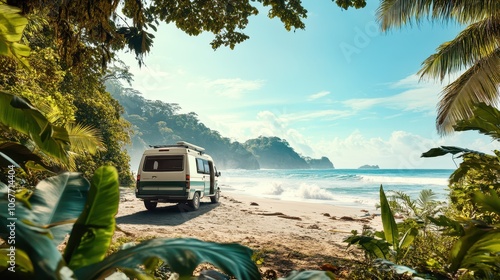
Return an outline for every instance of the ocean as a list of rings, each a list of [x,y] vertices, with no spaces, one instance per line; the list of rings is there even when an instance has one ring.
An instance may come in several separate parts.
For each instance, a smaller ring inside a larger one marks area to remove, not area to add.
[[[382,184],[387,196],[390,191],[402,191],[416,199],[422,189],[431,189],[436,195],[436,200],[447,201],[448,189],[448,179],[454,170],[432,169],[339,169],[317,170],[267,170],[221,170],[222,175],[219,179],[219,185],[222,195],[231,193],[291,201],[299,201],[315,203],[322,203],[343,206],[375,209],[375,203],[379,203],[379,189]]]

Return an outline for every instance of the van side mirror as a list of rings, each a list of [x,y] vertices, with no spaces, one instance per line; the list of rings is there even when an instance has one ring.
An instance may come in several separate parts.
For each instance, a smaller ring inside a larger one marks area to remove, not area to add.
[[[220,175],[221,177],[221,172],[216,172],[215,176],[219,177]]]

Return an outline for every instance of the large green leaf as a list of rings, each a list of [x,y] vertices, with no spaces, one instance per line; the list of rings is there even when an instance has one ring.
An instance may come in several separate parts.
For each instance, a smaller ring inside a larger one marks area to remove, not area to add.
[[[178,273],[182,279],[190,279],[195,268],[202,262],[207,262],[212,264],[238,279],[260,279],[261,277],[258,269],[251,259],[252,251],[248,248],[238,244],[221,244],[210,242],[205,242],[194,239],[169,239],[159,238],[145,241],[138,245],[121,250],[109,256],[101,262],[75,270],[75,275],[80,279],[94,279],[106,272],[115,268],[124,268],[133,269],[137,268],[150,257],[158,257],[166,261],[172,270]]]
[[[380,258],[387,259],[389,258],[389,251],[390,253],[389,246],[390,244],[384,240],[373,238],[375,237],[360,235],[352,235],[343,241],[349,243],[349,246],[355,244],[359,245],[366,252],[370,255],[376,258]]]
[[[60,270],[65,265],[61,255],[52,241],[50,231],[35,225],[33,222],[37,219],[36,215],[21,203],[15,203],[15,207],[9,206],[9,199],[13,198],[7,194],[7,185],[0,183],[0,210],[0,234],[4,240],[7,240],[7,244],[23,251],[30,257],[34,270],[34,279],[58,279]],[[13,233],[10,229],[14,229]]]
[[[38,224],[43,226],[56,224],[57,226],[51,227],[51,231],[54,237],[54,241],[55,245],[59,245],[64,240],[65,236],[71,229],[73,222],[69,220],[75,219],[80,215],[84,208],[86,199],[90,184],[81,174],[68,172],[60,175],[48,178],[40,182],[36,187],[34,194],[30,197],[29,201],[32,207],[32,211],[36,215]]]
[[[16,248],[14,256],[15,260],[11,260],[10,258],[13,254],[11,248],[0,248],[0,278],[5,279],[11,279],[13,275],[12,269],[14,269],[17,279],[34,279],[34,268],[29,256],[25,251],[20,249]],[[15,267],[11,268],[14,263]]]
[[[332,274],[326,271],[308,270],[310,271],[303,271],[299,272],[295,271],[291,272],[286,278],[278,278],[278,280],[325,280],[336,279],[336,277]]]
[[[393,214],[386,197],[382,185],[380,187],[380,203],[382,223],[383,223],[384,235],[386,241],[392,245],[394,250],[398,251],[398,228],[394,218]]]
[[[498,215],[500,215],[500,199],[498,195],[494,190],[490,190],[490,195],[485,195],[485,194],[481,192],[477,192],[473,195],[475,195],[475,203],[480,207],[488,211],[494,212]]]
[[[399,243],[399,248],[403,248],[401,249],[407,248],[411,245],[418,234],[418,230],[415,228],[411,228],[407,230],[401,239]]]
[[[29,101],[23,98],[11,94],[4,91],[0,91],[0,122],[9,127],[29,136],[43,152],[56,158],[65,164],[69,164],[68,153],[70,140],[66,129],[52,125],[40,111],[31,105]]]
[[[463,148],[451,146],[440,146],[442,147],[434,148],[430,149],[429,151],[425,152],[420,156],[423,157],[436,157],[445,155],[449,153],[450,153],[454,155],[460,153],[481,153],[479,152]]]
[[[429,217],[428,218],[431,222],[438,226],[443,227],[447,229],[447,234],[451,236],[461,236],[465,235],[465,230],[461,223],[453,220],[443,215],[440,215],[439,218]]]
[[[119,193],[118,174],[116,168],[109,166],[97,168],[91,181],[91,185],[84,211],[80,215],[73,228],[64,253],[64,258],[71,268],[75,269],[93,264],[100,261],[104,258],[112,239],[115,227],[115,216],[118,210],[119,198]]]
[[[462,261],[459,268],[475,269],[477,264],[480,263],[480,264],[493,267],[498,267],[500,263],[500,230],[496,229],[491,229],[481,236],[470,248],[467,252]],[[484,266],[480,269],[488,269]]]
[[[500,118],[500,111],[494,107],[483,103],[474,104],[472,117],[468,119],[459,121],[457,123],[454,127],[454,131],[463,131],[476,130],[483,134],[490,136],[497,141],[500,140],[500,127],[498,126]]]
[[[4,3],[0,3],[0,55],[10,56],[18,59],[25,66],[29,66],[29,62],[23,58],[29,56],[30,48],[17,42],[21,40],[21,38],[25,27],[28,23],[28,19],[20,14],[21,10],[19,8],[8,5]]]
[[[451,262],[450,267],[451,271],[455,272],[462,267],[462,263],[466,257],[468,253],[469,255],[469,250],[491,230],[487,228],[481,228],[472,226],[472,227],[466,230],[465,235],[460,238],[454,245],[451,251]]]
[[[43,162],[41,157],[35,154],[29,149],[25,146],[18,143],[10,142],[0,143],[0,167],[5,167],[11,165],[18,165],[26,171],[26,167],[27,163],[31,161],[39,165],[47,170],[54,170]]]

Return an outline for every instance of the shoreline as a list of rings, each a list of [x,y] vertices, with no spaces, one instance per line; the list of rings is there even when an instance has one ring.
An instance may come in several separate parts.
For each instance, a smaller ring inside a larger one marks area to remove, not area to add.
[[[271,269],[277,272],[280,277],[293,270],[310,269],[319,269],[321,265],[333,262],[338,259],[353,259],[362,255],[353,256],[350,252],[357,249],[351,246],[347,251],[347,244],[342,241],[351,234],[351,230],[357,230],[359,234],[365,226],[378,230],[382,228],[380,215],[364,209],[317,203],[288,201],[223,192],[218,204],[211,204],[208,198],[202,198],[199,211],[187,211],[186,205],[162,203],[153,211],[147,211],[142,201],[136,198],[133,189],[121,189],[119,210],[115,218],[119,229],[115,234],[114,239],[128,235],[133,239],[143,239],[160,237],[173,238],[191,238],[220,243],[238,243],[248,247],[261,257],[263,261],[259,268],[263,271]]]

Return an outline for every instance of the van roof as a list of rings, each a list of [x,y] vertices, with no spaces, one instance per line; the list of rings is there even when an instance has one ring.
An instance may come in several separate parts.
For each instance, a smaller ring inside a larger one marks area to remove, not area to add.
[[[149,146],[155,149],[171,147],[186,148],[188,148],[202,153],[206,150],[205,149],[199,146],[183,141],[179,141],[175,144],[163,145],[151,145]]]

